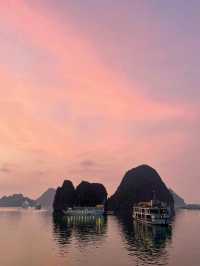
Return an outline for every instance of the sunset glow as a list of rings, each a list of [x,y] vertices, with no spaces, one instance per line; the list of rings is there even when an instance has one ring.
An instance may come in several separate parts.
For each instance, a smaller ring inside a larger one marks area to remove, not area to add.
[[[199,123],[200,113],[199,101],[200,93],[199,69],[200,63],[198,56],[199,44],[199,29],[200,17],[196,11],[200,8],[198,1],[191,7],[189,1],[183,7],[180,0],[170,8],[170,4],[166,5],[162,0],[156,6],[154,1],[74,1],[9,0],[0,2],[0,90],[1,94],[0,105],[0,195],[21,192],[34,198],[50,187],[56,187],[62,183],[65,178],[70,178],[76,185],[82,180],[87,180],[104,183],[110,194],[115,190],[125,172],[129,169],[143,163],[149,164],[159,172],[166,184],[188,201],[200,202],[198,185],[200,166],[198,162],[199,148],[198,138],[200,131]]]

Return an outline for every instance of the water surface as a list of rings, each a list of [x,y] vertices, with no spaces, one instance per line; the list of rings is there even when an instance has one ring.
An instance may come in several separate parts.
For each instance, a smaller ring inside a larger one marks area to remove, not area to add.
[[[0,266],[62,266],[66,265],[71,266],[92,266],[111,265],[115,266],[154,265],[185,266],[196,266],[200,265],[200,211],[182,210],[178,212],[175,219],[170,227],[151,226],[147,226],[133,222],[132,219],[124,219],[113,216],[109,216],[108,218],[68,220],[62,221],[54,219],[50,213],[42,211],[15,209],[0,209]]]

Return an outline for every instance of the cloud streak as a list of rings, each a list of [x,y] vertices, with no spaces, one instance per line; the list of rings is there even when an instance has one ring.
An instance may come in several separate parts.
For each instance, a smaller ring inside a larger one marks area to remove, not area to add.
[[[162,92],[161,84],[170,84],[166,76],[161,75],[162,79],[158,77],[160,65],[157,60],[152,62],[152,69],[146,67],[150,62],[150,56],[163,55],[161,44],[155,43],[162,35],[153,21],[145,21],[142,17],[136,16],[132,22],[126,9],[122,12],[128,16],[125,22],[117,18],[112,23],[105,14],[105,20],[111,27],[107,29],[101,13],[95,13],[97,9],[93,6],[94,15],[89,19],[93,26],[84,29],[85,13],[84,7],[69,2],[66,10],[58,5],[54,9],[50,0],[45,5],[41,2],[9,0],[0,3],[1,30],[1,39],[0,54],[4,63],[0,64],[1,87],[0,114],[0,139],[1,145],[0,158],[3,163],[8,161],[19,166],[14,173],[10,172],[7,181],[4,175],[1,182],[8,191],[9,184],[13,182],[10,192],[20,188],[24,191],[35,196],[47,186],[55,186],[62,182],[65,176],[72,175],[76,182],[86,177],[95,181],[104,182],[110,193],[115,189],[125,171],[137,164],[145,162],[153,165],[162,173],[167,183],[189,198],[190,194],[185,186],[178,187],[179,178],[173,175],[179,172],[174,165],[172,160],[185,163],[180,150],[188,151],[191,158],[194,153],[195,145],[188,144],[195,134],[187,128],[195,128],[199,133],[199,129],[195,126],[199,118],[200,111],[196,100],[185,101],[170,96],[165,98],[155,96],[155,91]],[[102,42],[98,24],[93,23],[95,18],[105,28],[104,36],[108,37],[107,41]],[[143,9],[142,16],[148,12],[153,12],[149,5],[139,7]],[[126,43],[120,41],[116,43],[116,35],[112,33],[120,29],[118,34]],[[121,11],[121,6],[117,6],[110,14],[115,18],[113,12]],[[81,7],[82,13],[72,18],[72,14],[76,15],[77,7]],[[128,61],[126,74],[122,69]],[[157,77],[158,82],[152,82],[151,77]],[[143,80],[139,79],[137,73],[143,74]],[[149,27],[154,29],[153,33],[149,32]],[[167,71],[171,69],[161,64]],[[101,3],[106,10],[106,3]],[[127,55],[131,57],[130,64]],[[123,28],[128,29],[124,34]],[[149,51],[146,43],[148,39]],[[63,12],[66,12],[63,20]],[[189,93],[187,88],[183,89]],[[4,171],[5,175],[9,173]]]

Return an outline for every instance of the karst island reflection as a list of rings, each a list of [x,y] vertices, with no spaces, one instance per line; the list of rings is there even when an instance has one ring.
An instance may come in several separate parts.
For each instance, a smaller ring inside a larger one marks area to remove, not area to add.
[[[168,260],[168,251],[167,246],[170,245],[172,234],[172,226],[158,226],[139,223],[134,221],[130,218],[125,218],[114,216],[105,217],[104,215],[100,217],[75,217],[77,218],[69,217],[62,218],[54,217],[53,220],[53,230],[54,238],[63,254],[68,253],[69,248],[72,243],[80,250],[91,246],[95,246],[98,248],[104,246],[109,239],[108,235],[112,234],[114,236],[118,235],[120,237],[123,244],[123,248],[128,252],[128,255],[141,265],[155,264],[156,265],[166,265]]]

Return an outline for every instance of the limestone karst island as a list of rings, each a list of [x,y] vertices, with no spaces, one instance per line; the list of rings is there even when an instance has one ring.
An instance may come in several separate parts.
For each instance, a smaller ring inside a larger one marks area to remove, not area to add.
[[[170,224],[170,218],[175,214],[174,195],[167,187],[155,169],[147,165],[141,165],[126,172],[115,193],[111,196],[107,198],[107,192],[105,186],[102,184],[83,181],[75,188],[71,180],[65,180],[62,185],[63,186],[57,188],[53,204],[54,215],[59,215],[76,218],[82,216],[93,217],[97,215],[114,214],[131,216],[135,219],[148,223],[159,224]],[[138,213],[134,214],[134,208],[135,206]]]

